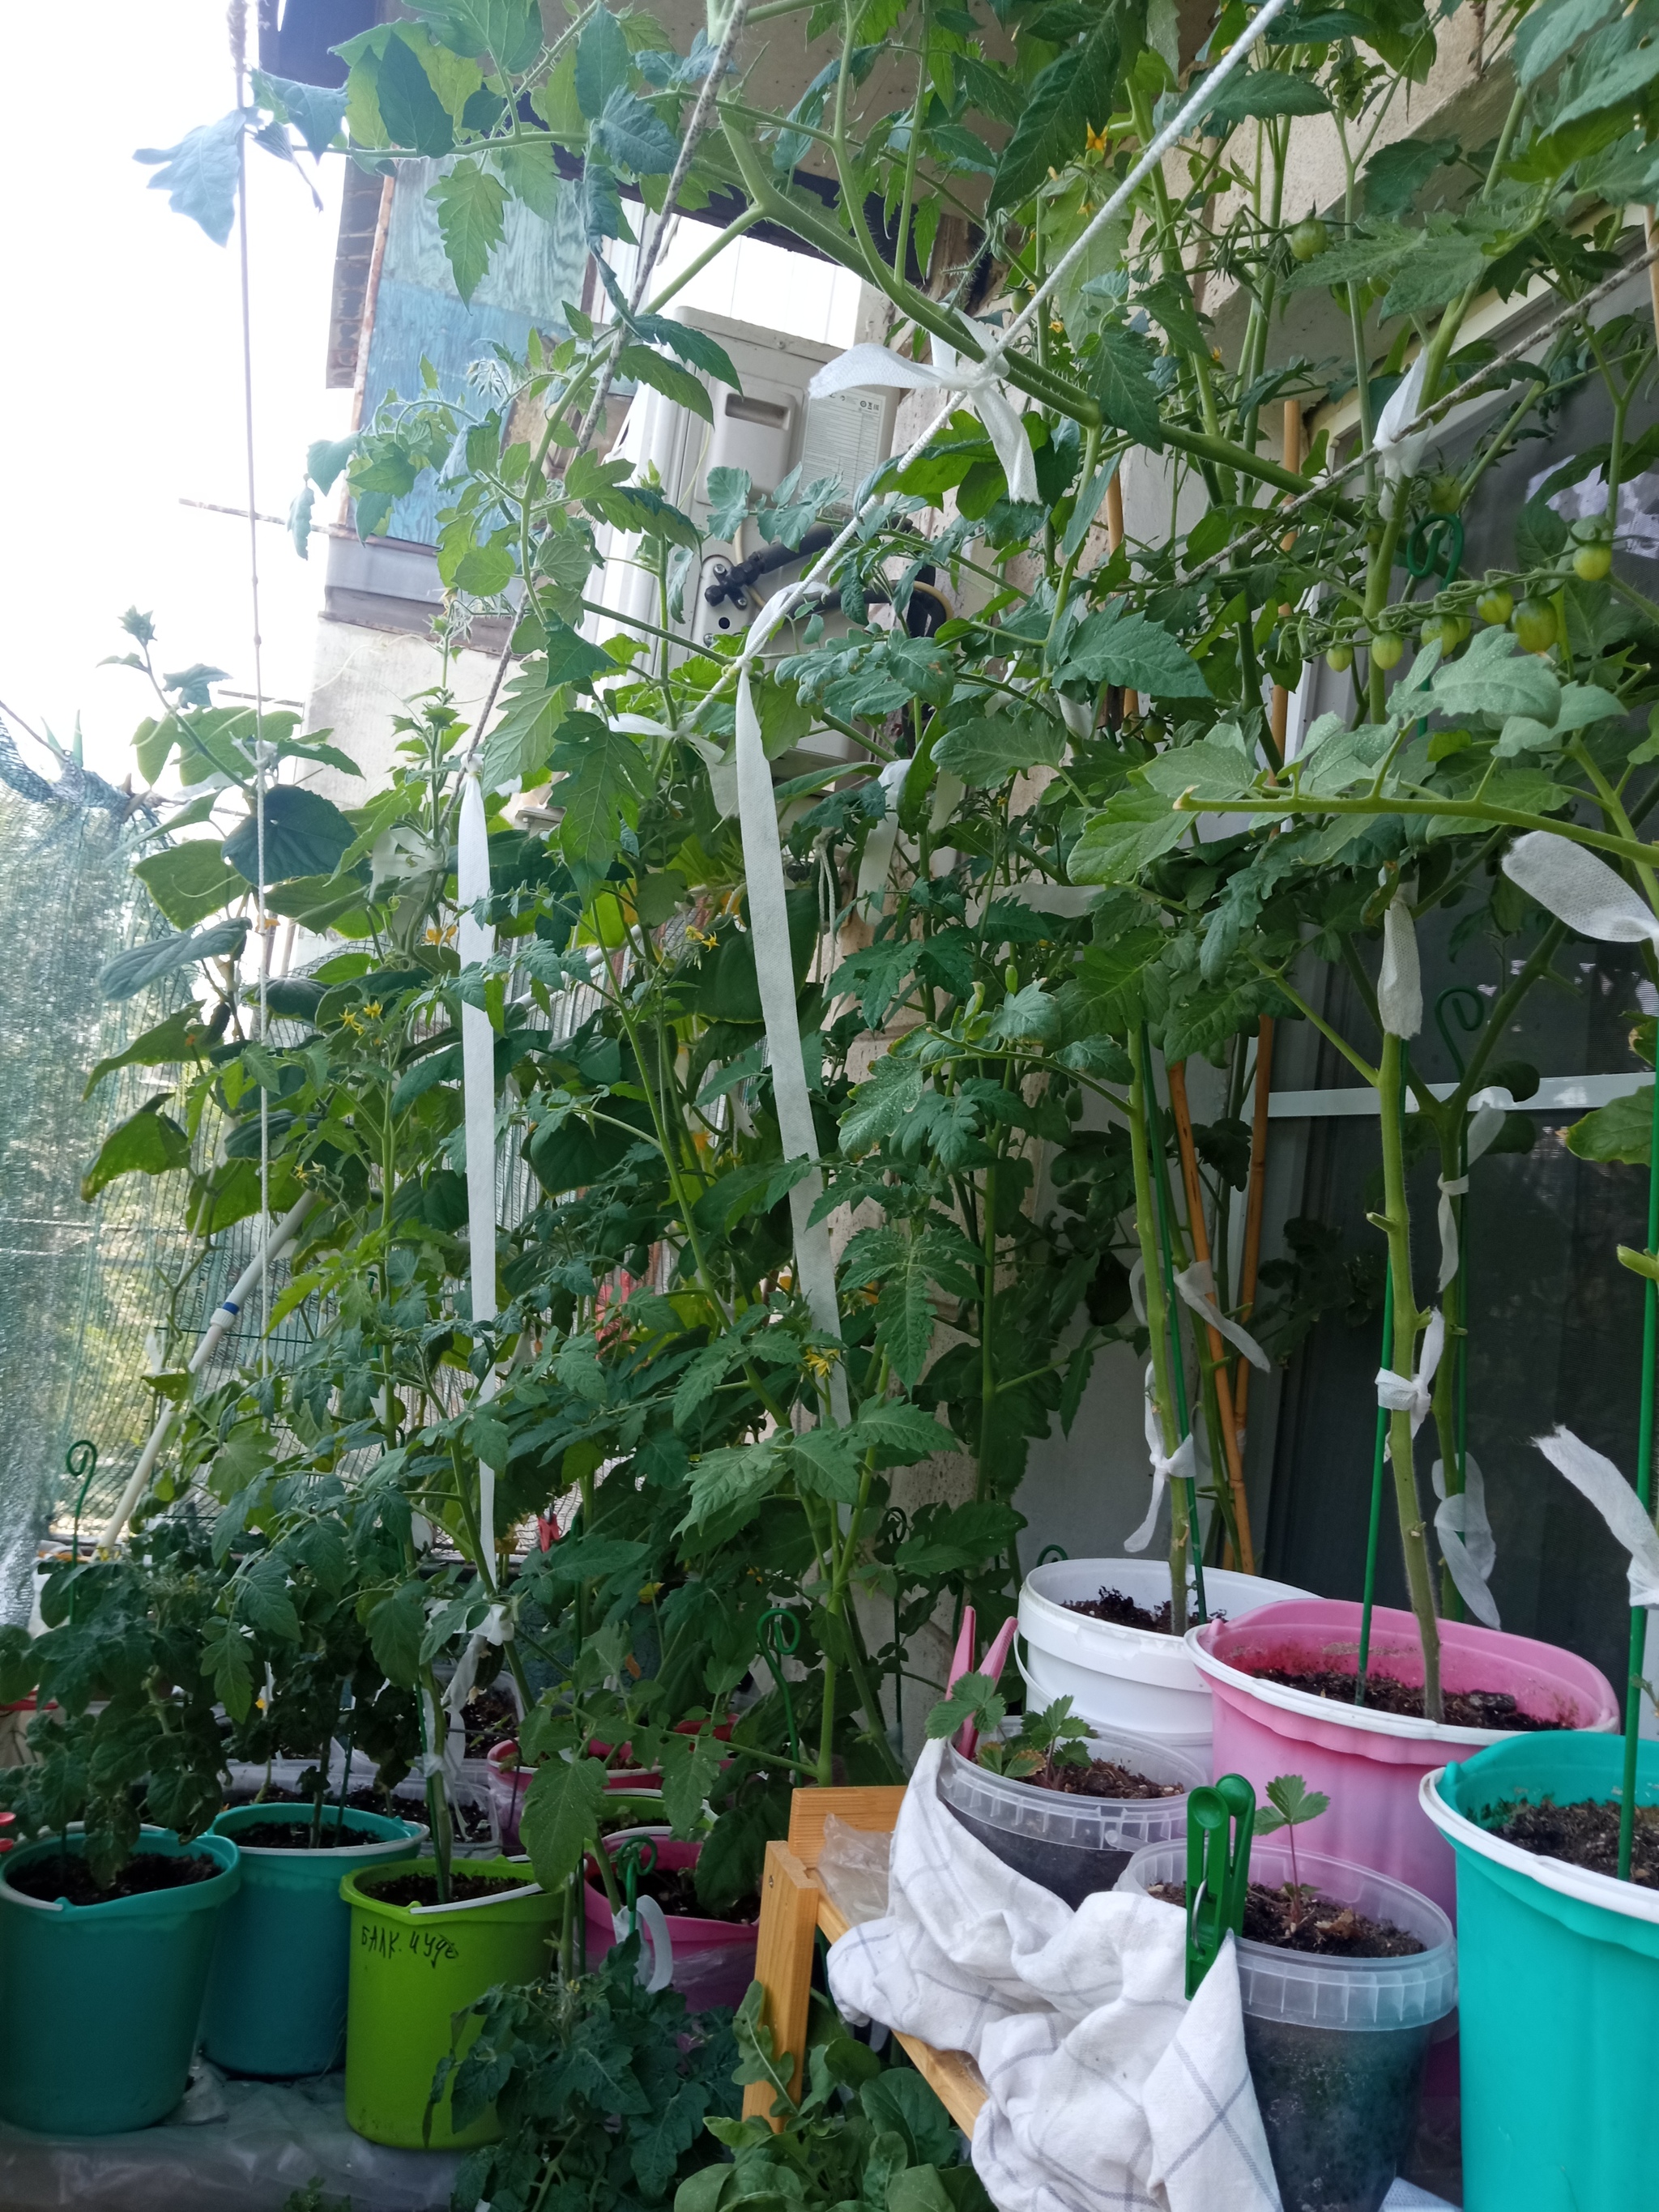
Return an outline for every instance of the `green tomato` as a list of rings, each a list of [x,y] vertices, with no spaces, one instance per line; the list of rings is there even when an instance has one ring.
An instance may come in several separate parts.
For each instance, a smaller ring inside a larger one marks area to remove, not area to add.
[[[1310,214],[1292,228],[1289,234],[1289,245],[1293,256],[1297,262],[1304,264],[1323,254],[1328,248],[1330,243],[1328,228],[1323,221]]]
[[[1386,671],[1394,668],[1403,657],[1405,644],[1404,638],[1394,632],[1380,632],[1373,640],[1370,650],[1372,658],[1376,665]]]
[[[1327,665],[1334,673],[1345,673],[1352,666],[1353,649],[1352,644],[1346,641],[1338,641],[1331,646],[1326,654]]]
[[[1429,505],[1436,514],[1454,514],[1459,511],[1462,501],[1462,488],[1460,477],[1449,472],[1437,473],[1431,481],[1428,489]]]
[[[1573,554],[1572,565],[1576,575],[1583,581],[1595,582],[1605,580],[1610,572],[1612,562],[1612,548],[1604,541],[1578,544]]]
[[[1016,994],[1019,988],[1018,971],[1016,964],[1011,961],[1006,964],[1004,974],[1004,979],[1006,988],[1010,994]]]
[[[1476,602],[1476,611],[1482,622],[1492,626],[1507,625],[1514,611],[1513,595],[1505,588],[1496,586],[1485,591]]]
[[[1547,601],[1527,598],[1516,610],[1513,625],[1517,641],[1525,652],[1538,653],[1547,653],[1557,640],[1558,626],[1555,611]]]

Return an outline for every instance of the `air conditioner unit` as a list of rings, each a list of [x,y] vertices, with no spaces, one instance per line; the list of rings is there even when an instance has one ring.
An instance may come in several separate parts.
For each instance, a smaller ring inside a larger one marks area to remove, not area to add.
[[[610,457],[631,460],[639,475],[653,471],[665,496],[702,526],[708,518],[708,475],[718,467],[745,470],[757,490],[775,492],[798,466],[802,485],[828,476],[839,478],[846,513],[860,485],[890,453],[896,391],[854,391],[813,399],[806,389],[817,369],[837,356],[837,348],[766,331],[700,310],[685,310],[684,321],[719,340],[738,373],[741,392],[704,376],[714,413],[713,427],[653,390],[640,387]],[[685,651],[745,630],[768,597],[797,577],[811,552],[802,551],[733,588],[727,580],[759,557],[769,562],[780,549],[763,546],[751,526],[732,542],[706,544],[701,573],[680,580],[678,617],[667,625],[684,638]],[[612,617],[589,616],[585,628],[592,637],[629,619],[663,629],[659,580],[638,562],[639,538],[606,526],[598,535],[604,568],[598,588],[590,592]],[[823,759],[850,757],[852,742],[836,732],[816,732],[801,749]],[[651,639],[653,651],[672,651]]]

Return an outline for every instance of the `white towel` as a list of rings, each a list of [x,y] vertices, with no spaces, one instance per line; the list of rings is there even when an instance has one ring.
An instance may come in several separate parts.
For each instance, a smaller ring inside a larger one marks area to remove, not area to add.
[[[851,1929],[830,1952],[830,1984],[841,2009],[974,2057],[989,2090],[974,2132],[973,2164],[1000,2212],[1282,2212],[1244,2052],[1236,1954],[1231,1937],[1193,2002],[1184,1999],[1184,1917],[1142,1895],[1092,1895],[1077,1911],[1004,1865],[959,1824],[937,1796],[942,1744],[934,1742],[920,1759],[893,1837],[888,1916]]]

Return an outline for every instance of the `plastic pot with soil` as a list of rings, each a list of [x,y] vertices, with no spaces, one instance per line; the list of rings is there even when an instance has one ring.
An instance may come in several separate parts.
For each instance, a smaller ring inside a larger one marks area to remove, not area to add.
[[[1257,1841],[1250,1853],[1250,1889],[1237,1953],[1246,2053],[1285,2212],[1378,2212],[1413,2141],[1431,2030],[1457,2002],[1456,1949],[1449,1918],[1428,1897],[1371,1870],[1301,1849]],[[1139,1852],[1117,1886],[1167,1898],[1173,1909],[1184,1910],[1185,1841]]]
[[[1081,1747],[1088,1757],[1088,1766],[1050,1766],[1034,1778],[1018,1779],[988,1769],[948,1745],[939,1771],[939,1791],[957,1821],[1006,1865],[1075,1907],[1091,1894],[1111,1890],[1137,1850],[1185,1837],[1188,1792],[1209,1780],[1207,1769],[1182,1752],[1127,1735],[1091,1735]]]
[[[463,2051],[479,2025],[470,2022],[459,2046],[452,2045],[452,2020],[495,1984],[531,1981],[544,1972],[562,1900],[541,1890],[523,1864],[499,1858],[457,1860],[452,1868],[450,1902],[438,1904],[436,1877],[431,1862],[362,1869],[346,1875],[338,1887],[350,1916],[344,2111],[349,2125],[371,2142],[401,2148],[465,2148],[495,2139],[501,2133],[493,2106],[462,2133],[451,2128],[448,2094],[428,2112],[434,2069],[453,2047]]]
[[[488,1788],[502,1851],[510,1855],[521,1852],[520,1826],[525,1798],[536,1768],[520,1764],[518,1742],[515,1737],[495,1746],[487,1755]],[[660,1802],[660,1773],[654,1769],[620,1768],[607,1771],[605,1792],[624,1798]]]
[[[1652,2123],[1653,2024],[1659,2019],[1659,1743],[1639,1745],[1631,1881],[1616,1877],[1623,1741],[1604,1733],[1513,1736],[1423,1779],[1422,1808],[1455,1854],[1459,1917],[1463,2172],[1467,2212],[1590,2212],[1652,2203],[1655,2195]]]
[[[1020,1668],[1036,1706],[1068,1694],[1078,1714],[1104,1730],[1155,1738],[1199,1759],[1207,1770],[1212,1727],[1210,1688],[1182,1641],[1170,1632],[1170,1574],[1168,1561],[1124,1557],[1054,1561],[1033,1570],[1022,1584],[1019,1606]],[[1229,1571],[1206,1568],[1204,1586],[1210,1611],[1235,1621],[1261,1606],[1310,1595],[1290,1586]]]
[[[605,1838],[605,1848],[614,1860],[628,1844],[649,1839],[655,1850],[654,1864],[637,1875],[636,1894],[641,1947],[641,1974],[653,1989],[671,1986],[682,1995],[691,2010],[740,2004],[755,1975],[759,1899],[743,1899],[727,1913],[714,1913],[697,1898],[694,1873],[702,1846],[697,1840],[675,1840],[666,1827],[623,1829]],[[625,1914],[614,1914],[595,1867],[589,1869],[585,1894],[587,1959],[592,1966],[629,1932]]]
[[[1364,1705],[1354,1703],[1362,1607],[1352,1601],[1311,1600],[1273,1606],[1242,1621],[1215,1622],[1188,1632],[1188,1649],[1215,1693],[1215,1770],[1242,1773],[1261,1795],[1271,1778],[1291,1769],[1333,1801],[1314,1832],[1322,1850],[1374,1867],[1432,1899],[1448,1915],[1457,1910],[1453,1854],[1418,1802],[1423,1775],[1520,1731],[1614,1730],[1621,1717],[1610,1684],[1591,1664],[1552,1644],[1448,1620],[1438,1624],[1446,1720],[1432,1724],[1422,1716],[1423,1662],[1416,1620],[1404,1610],[1374,1609]]]
[[[241,1856],[242,1883],[224,1918],[208,1987],[202,2037],[207,2057],[231,2073],[289,2079],[326,2071],[338,2061],[345,2030],[351,1916],[340,1892],[341,1876],[362,1865],[414,1859],[427,1832],[419,1824],[326,1803],[318,1821],[312,1807],[256,1803],[226,1810],[213,1824],[212,1832],[234,1839]]]
[[[20,1847],[0,1862],[0,2118],[43,2134],[101,2136],[147,2127],[164,2118],[185,2093],[217,1933],[242,1880],[237,1847],[230,1838],[209,1833],[183,1844],[171,1831],[145,1827],[132,1857],[110,1892],[100,1892],[84,1859],[84,1837],[76,1829]]]

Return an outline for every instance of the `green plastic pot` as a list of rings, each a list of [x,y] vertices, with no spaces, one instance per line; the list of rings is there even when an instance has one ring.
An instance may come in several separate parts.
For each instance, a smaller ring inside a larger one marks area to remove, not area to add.
[[[351,1917],[344,2112],[350,2128],[371,2142],[399,2148],[462,2148],[495,2139],[501,2131],[492,2107],[464,2132],[451,2128],[449,2094],[428,2114],[436,2064],[452,2050],[452,2020],[495,1984],[532,1981],[546,1969],[550,1924],[562,1911],[562,1900],[535,1887],[524,1862],[496,1858],[457,1861],[457,1874],[509,1876],[522,1887],[476,1902],[426,1908],[382,1904],[373,1891],[400,1869],[378,1869],[351,1873],[339,1885]],[[464,2051],[480,2024],[469,2021],[457,2048]]]
[[[0,2119],[40,2133],[94,2136],[144,2128],[161,2120],[177,2105],[186,2086],[216,1934],[241,1879],[237,1848],[230,1838],[205,1833],[184,1845],[171,1831],[144,1827],[139,1853],[211,1857],[222,1870],[212,1879],[180,1888],[82,1907],[27,1899],[12,1886],[19,1871],[62,1848],[56,1836],[19,1848],[0,1863]],[[66,1839],[71,1854],[83,1850],[84,1837],[73,1829]]]
[[[427,1831],[417,1824],[348,1808],[342,1824],[348,1841],[324,1849],[259,1847],[241,1843],[244,1830],[270,1821],[307,1832],[313,1815],[310,1807],[253,1803],[228,1809],[215,1820],[211,1832],[237,1840],[241,1853],[242,1884],[224,1919],[209,1983],[202,2034],[207,2057],[230,2073],[287,2079],[325,2072],[337,2062],[345,2027],[351,1915],[340,1893],[341,1876],[361,1866],[413,1859]],[[325,1808],[325,1835],[333,1833],[338,1815],[331,1806]]]
[[[1515,1735],[1423,1780],[1421,1804],[1456,1851],[1463,2163],[1466,2212],[1620,2212],[1655,2202],[1651,2100],[1654,2027],[1659,2017],[1659,1893],[1509,1845],[1486,1828],[1497,1806],[1519,1799],[1610,1802],[1621,1790],[1624,1744],[1617,1735],[1567,1732]],[[1639,1746],[1638,1806],[1659,1806],[1659,1743]]]

